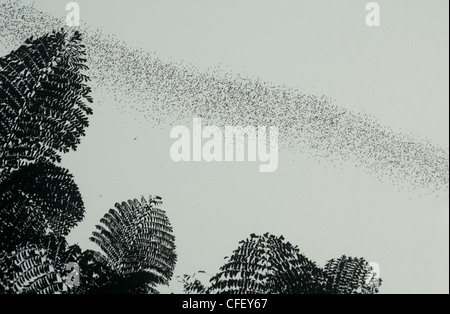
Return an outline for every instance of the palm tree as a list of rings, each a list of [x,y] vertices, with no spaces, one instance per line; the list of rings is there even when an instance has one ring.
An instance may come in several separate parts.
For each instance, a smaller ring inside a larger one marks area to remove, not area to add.
[[[277,237],[267,233],[263,235],[252,234],[248,239],[241,241],[239,246],[227,260],[218,273],[211,278],[208,286],[203,285],[195,276],[184,275],[182,279],[186,293],[207,294],[213,293],[224,294],[318,294],[377,293],[380,282],[374,284],[366,280],[371,277],[371,270],[364,259],[341,257],[343,258],[330,260],[324,269],[321,268],[301,254],[298,248],[285,241],[284,237]]]

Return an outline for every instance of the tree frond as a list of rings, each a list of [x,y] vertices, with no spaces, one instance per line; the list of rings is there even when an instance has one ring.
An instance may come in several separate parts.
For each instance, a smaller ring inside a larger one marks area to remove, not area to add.
[[[226,262],[215,275],[211,278],[209,287],[204,285],[193,276],[185,275],[181,278],[186,293],[207,294],[211,293],[228,294],[352,294],[361,293],[368,294],[377,293],[381,283],[381,279],[377,277],[363,258],[349,258],[344,256],[339,259],[329,261],[324,270],[301,254],[297,246],[292,245],[282,236],[278,237],[267,233],[263,235],[251,234],[249,238],[239,242],[239,246],[230,257],[226,257]]]
[[[175,244],[175,238],[172,234],[173,230],[169,220],[164,211],[153,206],[157,203],[161,205],[160,198],[154,201],[151,196],[148,202],[144,199],[139,202],[137,199],[115,204],[115,209],[111,209],[101,220],[102,225],[97,225],[97,231],[94,231],[90,240],[98,245],[105,254],[111,268],[115,270],[124,278],[134,278],[135,274],[145,274],[152,284],[167,284],[172,276],[176,261]]]
[[[85,53],[79,33],[69,38],[65,32],[54,32],[37,39],[28,39],[25,44],[5,57],[0,58],[0,172],[16,169],[25,164],[36,162],[53,162],[61,160],[59,153],[76,148],[88,125],[87,115],[92,114],[92,110],[83,101],[92,102],[90,95],[91,89],[84,83],[90,79],[80,72],[87,69],[84,57]]]
[[[47,252],[34,244],[27,244],[18,247],[14,250],[10,252],[4,251],[0,252],[0,285],[3,286],[4,293],[40,294],[55,294],[62,293],[67,291],[67,287],[58,273],[55,269],[51,260],[47,258]]]
[[[298,248],[294,247],[282,237],[266,234],[259,236],[252,234],[248,239],[241,241],[239,246],[218,273],[211,280],[211,285],[208,290],[209,293],[240,294],[258,294],[317,293],[321,292],[322,272],[316,265],[301,254]]]
[[[368,281],[371,270],[368,262],[363,258],[354,258],[345,256],[328,261],[325,267],[325,273],[328,279],[327,284],[327,292],[334,294],[362,294],[377,293],[381,282],[372,285],[373,282]]]
[[[41,238],[51,233],[57,236],[64,236],[84,218],[84,204],[80,193],[72,175],[65,169],[46,163],[39,163],[25,166],[7,176],[0,185],[0,249],[7,249],[26,241],[35,243]]]

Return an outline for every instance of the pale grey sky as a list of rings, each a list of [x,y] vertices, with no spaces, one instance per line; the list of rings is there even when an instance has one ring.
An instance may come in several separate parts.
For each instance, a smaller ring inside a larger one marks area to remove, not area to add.
[[[162,130],[135,120],[137,113],[120,114],[118,103],[101,91],[94,91],[95,105],[90,127],[78,150],[63,156],[63,165],[73,173],[85,200],[86,218],[70,236],[71,242],[77,242],[84,248],[97,248],[87,240],[96,223],[115,202],[150,194],[163,196],[165,210],[173,223],[179,257],[175,276],[202,270],[215,273],[240,240],[253,233],[283,234],[291,243],[298,244],[304,254],[323,265],[328,259],[342,255],[359,256],[380,263],[383,282],[381,293],[448,293],[449,246],[448,239],[449,217],[448,197],[421,196],[379,181],[355,168],[349,161],[341,170],[326,161],[319,163],[309,158],[307,152],[280,152],[278,172],[259,173],[257,163],[173,163],[169,155],[171,125],[164,125]],[[204,0],[178,1],[95,1],[79,0],[82,20],[93,29],[99,27],[131,45],[154,52],[159,58],[184,62],[204,71],[219,66],[235,73],[245,73],[265,81],[296,87],[306,93],[332,97],[337,105],[374,116],[393,130],[416,134],[448,149],[449,74],[448,52],[448,0],[420,1],[416,0],[378,1],[381,8],[381,28],[368,28],[365,24],[365,0],[278,1],[208,1]],[[63,18],[65,0],[36,1],[35,7]],[[175,280],[171,286],[172,291],[181,291]]]

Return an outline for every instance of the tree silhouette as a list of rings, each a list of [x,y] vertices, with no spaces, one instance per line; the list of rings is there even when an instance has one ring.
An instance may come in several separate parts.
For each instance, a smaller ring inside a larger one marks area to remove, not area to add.
[[[0,184],[0,250],[10,249],[23,242],[30,242],[37,243],[45,236],[51,234],[58,236],[65,236],[77,223],[83,219],[85,210],[81,195],[71,175],[64,169],[49,163],[39,163],[24,166],[8,175]]]
[[[123,202],[105,214],[91,240],[99,245],[104,254],[90,250],[82,251],[78,245],[69,246],[65,239],[70,230],[84,217],[84,205],[77,186],[68,171],[55,165],[61,159],[60,154],[76,149],[88,125],[88,116],[93,112],[84,102],[91,103],[90,88],[85,84],[90,78],[81,72],[87,70],[84,47],[78,32],[69,35],[64,31],[49,34],[37,39],[30,38],[21,47],[0,59],[0,279],[0,291],[4,293],[157,293],[156,284],[167,284],[173,275],[176,259],[173,231],[165,212],[155,206],[162,205],[161,197]],[[66,264],[75,261],[81,268],[81,287],[68,286],[62,279],[67,277]]]
[[[80,72],[87,70],[84,48],[80,33],[76,32],[70,35],[61,30],[36,39],[30,38],[21,47],[0,59],[0,265],[2,272],[0,280],[0,290],[9,293],[48,293],[67,292],[67,287],[61,279],[64,275],[66,262],[81,251],[78,246],[68,247],[64,238],[69,232],[84,216],[84,205],[77,186],[68,171],[52,163],[60,161],[60,154],[76,148],[88,124],[87,116],[93,112],[84,102],[91,102],[90,89],[85,83],[90,79]]]
[[[321,284],[316,278],[321,278],[322,271],[312,262],[299,252],[298,248],[293,246],[289,242],[285,242],[283,237],[277,237],[267,234],[260,236],[253,234],[247,239],[240,242],[240,246],[236,249],[225,265],[221,267],[220,272],[211,279],[210,293],[215,293],[238,294],[247,293],[251,294],[286,293],[304,292],[305,293],[316,293]]]
[[[63,31],[52,33],[36,39],[31,38],[26,40],[25,44],[5,57],[0,58],[0,172],[8,171],[32,162],[60,162],[60,154],[76,148],[88,125],[87,116],[93,112],[83,101],[93,102],[89,94],[91,90],[85,83],[90,78],[80,72],[87,70],[84,48],[80,33],[76,32],[69,36]]]
[[[363,259],[343,257],[339,259],[329,261],[324,270],[301,254],[297,246],[293,246],[282,237],[277,237],[267,233],[263,235],[252,234],[248,239],[241,241],[239,246],[227,260],[218,273],[211,278],[208,286],[206,286],[194,276],[184,275],[182,279],[186,293],[205,294],[217,293],[222,294],[335,294],[362,293],[377,293],[380,282],[374,284],[374,282],[367,283],[367,279],[371,277],[371,270],[367,262]]]
[[[116,210],[110,210],[101,221],[105,226],[97,226],[97,230],[91,239],[101,247],[105,255],[91,250],[82,251],[78,245],[69,246],[64,237],[53,233],[37,237],[36,243],[25,242],[15,245],[12,249],[0,251],[0,293],[68,293],[72,294],[131,293],[158,293],[155,287],[159,284],[167,284],[173,275],[176,259],[174,238],[170,224],[165,212],[154,206],[162,204],[160,197],[151,198],[148,202],[143,198],[140,202],[135,200],[120,204],[116,204]],[[80,268],[80,287],[70,287],[61,279],[67,277],[68,273],[65,267],[70,261],[78,264]]]
[[[140,201],[136,200],[115,204],[116,209],[111,209],[101,220],[102,225],[96,225],[97,230],[90,239],[100,247],[105,254],[109,266],[121,276],[118,285],[130,285],[135,292],[157,292],[154,288],[158,284],[167,284],[172,276],[176,261],[175,244],[175,238],[172,234],[173,230],[164,211],[156,207],[162,204],[160,197],[150,197],[148,202],[144,197]]]
[[[325,273],[327,277],[327,292],[335,294],[371,294],[378,293],[378,289],[382,282],[370,275],[372,270],[369,264],[365,259],[348,257],[344,255],[340,258],[328,261],[325,267]]]

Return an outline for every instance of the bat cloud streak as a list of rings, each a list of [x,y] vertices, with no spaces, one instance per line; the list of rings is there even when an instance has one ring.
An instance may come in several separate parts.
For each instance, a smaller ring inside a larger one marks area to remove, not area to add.
[[[279,127],[279,147],[300,154],[307,154],[318,161],[325,159],[337,165],[345,161],[351,161],[356,167],[382,181],[387,181],[395,185],[448,196],[449,178],[449,148],[440,147],[414,136],[394,132],[371,116],[346,110],[333,104],[328,97],[303,94],[299,89],[287,86],[280,86],[254,78],[217,70],[204,72],[185,64],[164,61],[153,53],[140,49],[135,49],[109,35],[86,28],[83,32],[91,70],[92,86],[105,91],[117,101],[122,111],[133,112],[154,125],[191,119],[197,116],[207,123],[223,127],[227,125],[267,125]],[[16,1],[7,1],[0,4],[0,46],[20,45],[24,40],[32,35],[41,35],[61,26],[64,22],[31,7],[19,5]]]

